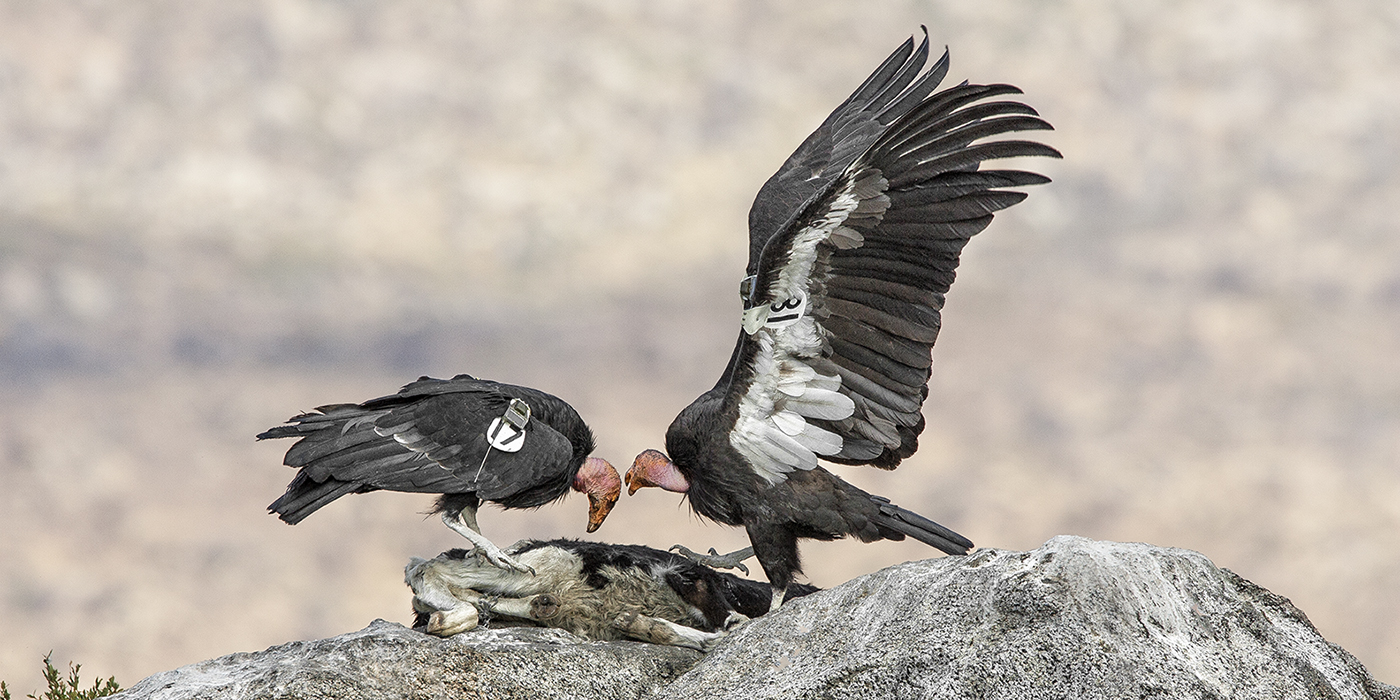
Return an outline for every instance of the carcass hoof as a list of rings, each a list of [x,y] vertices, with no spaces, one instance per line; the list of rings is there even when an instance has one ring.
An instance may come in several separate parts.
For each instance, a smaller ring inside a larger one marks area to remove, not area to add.
[[[479,614],[475,606],[470,604],[462,604],[448,610],[441,610],[431,613],[428,619],[426,630],[429,634],[442,637],[448,637],[475,629],[479,623]]]
[[[731,611],[720,627],[726,632],[731,632],[743,624],[750,621],[750,618],[736,611]]]
[[[560,605],[558,599],[550,594],[547,593],[534,596],[531,600],[531,618],[538,620],[547,620],[554,617],[558,614]]]

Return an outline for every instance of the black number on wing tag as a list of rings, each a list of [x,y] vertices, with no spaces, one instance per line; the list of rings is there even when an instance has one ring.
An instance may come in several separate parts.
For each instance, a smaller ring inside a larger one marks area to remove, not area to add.
[[[486,435],[488,442],[493,448],[506,452],[517,452],[522,448],[525,440],[525,428],[529,421],[531,414],[530,405],[519,399],[512,399],[505,412],[500,418],[493,419],[487,431]]]
[[[779,328],[791,325],[801,319],[807,309],[807,296],[801,290],[797,290],[797,295],[787,299],[776,301],[769,305],[769,312],[765,326],[772,328]]]

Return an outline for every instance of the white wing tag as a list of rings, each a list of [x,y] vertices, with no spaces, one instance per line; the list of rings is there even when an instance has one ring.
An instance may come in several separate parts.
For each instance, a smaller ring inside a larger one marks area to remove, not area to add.
[[[746,333],[753,335],[761,328],[782,328],[796,323],[805,315],[808,304],[808,296],[799,288],[795,296],[765,305],[755,306],[744,311],[742,324]]]
[[[807,308],[807,295],[799,289],[794,297],[774,302],[767,307],[769,311],[764,326],[771,328],[780,328],[794,324],[802,318]]]
[[[506,452],[517,452],[522,448],[525,441],[525,428],[529,421],[531,414],[531,410],[527,403],[519,399],[511,399],[510,403],[502,417],[494,419],[487,430],[486,437],[491,447]]]

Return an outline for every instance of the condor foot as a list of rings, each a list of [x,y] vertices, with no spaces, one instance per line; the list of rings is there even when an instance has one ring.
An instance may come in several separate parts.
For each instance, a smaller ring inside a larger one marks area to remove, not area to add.
[[[715,569],[738,569],[747,575],[750,571],[741,562],[753,556],[754,552],[752,546],[724,555],[719,555],[714,547],[710,548],[708,555],[696,553],[680,544],[673,546],[669,549],[690,560]]]
[[[469,552],[468,556],[474,561],[479,563],[484,562],[503,570],[529,574],[533,577],[537,572],[531,567],[521,563],[507,553],[512,550],[502,550],[488,541],[483,545],[479,544]]]

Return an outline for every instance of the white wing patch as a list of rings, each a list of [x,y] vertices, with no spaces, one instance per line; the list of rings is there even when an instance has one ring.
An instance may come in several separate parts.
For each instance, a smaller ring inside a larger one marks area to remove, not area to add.
[[[810,312],[809,289],[820,246],[824,241],[837,248],[854,248],[864,243],[860,232],[842,225],[851,217],[881,216],[889,204],[884,179],[876,172],[849,177],[845,188],[835,198],[824,216],[800,230],[791,242],[787,260],[767,291],[767,298],[778,301],[749,310],[744,317],[744,329],[757,345],[752,382],[739,403],[739,414],[729,440],[760,476],[773,485],[782,482],[790,471],[816,468],[818,455],[829,456],[842,452],[842,437],[811,423],[809,419],[840,421],[855,415],[855,401],[841,392],[841,377],[821,375],[806,362],[820,357],[824,333]]]
[[[812,423],[808,419],[842,420],[854,414],[855,405],[851,398],[839,393],[840,379],[819,374],[799,358],[781,348],[786,337],[779,339],[774,335],[789,336],[792,330],[804,326],[815,327],[815,320],[807,316],[797,323],[779,330],[763,328],[753,337],[758,346],[753,380],[739,405],[739,415],[729,441],[746,459],[759,475],[772,484],[781,483],[787,473],[797,469],[807,470],[817,467],[817,455],[835,455],[841,451],[843,444],[841,437]]]

